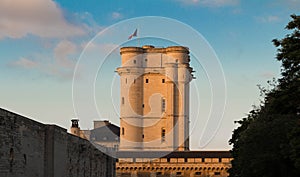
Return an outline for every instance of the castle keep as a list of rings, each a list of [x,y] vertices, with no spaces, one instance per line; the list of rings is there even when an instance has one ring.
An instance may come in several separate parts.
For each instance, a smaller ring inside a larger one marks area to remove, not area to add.
[[[123,47],[120,51],[122,62],[122,66],[116,69],[120,76],[121,94],[120,119],[120,150],[161,150],[171,151],[175,150],[182,151],[189,150],[189,83],[193,78],[192,73],[192,69],[189,64],[190,60],[188,47],[174,46],[163,48],[156,48],[149,45],[141,47]]]
[[[189,84],[194,77],[192,74],[193,70],[189,64],[190,60],[188,47],[174,46],[163,48],[156,48],[149,45],[141,47],[122,47],[120,51],[122,62],[121,67],[117,68],[117,71],[120,76],[121,95],[120,114],[120,145],[117,153],[118,161],[116,164],[116,175],[119,177],[166,177],[173,176],[182,177],[215,176],[224,177],[228,176],[227,170],[230,168],[231,154],[227,151],[189,151]]]

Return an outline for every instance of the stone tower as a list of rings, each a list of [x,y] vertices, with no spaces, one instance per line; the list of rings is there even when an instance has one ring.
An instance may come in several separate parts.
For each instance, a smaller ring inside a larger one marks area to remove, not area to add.
[[[180,151],[189,150],[189,83],[193,78],[192,73],[192,69],[189,64],[190,60],[188,47],[172,46],[165,48],[157,48],[148,45],[141,47],[124,47],[120,49],[122,63],[121,67],[117,68],[117,71],[120,76],[121,95],[120,112],[120,150],[145,150],[150,151],[161,150],[172,151],[176,150]]]

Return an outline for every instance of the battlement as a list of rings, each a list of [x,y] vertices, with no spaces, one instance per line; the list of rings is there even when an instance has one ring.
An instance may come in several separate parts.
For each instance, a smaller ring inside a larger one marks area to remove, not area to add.
[[[120,49],[120,53],[121,55],[125,53],[170,53],[174,52],[179,53],[184,53],[189,54],[189,49],[188,47],[180,46],[170,46],[165,48],[161,47],[155,47],[151,45],[145,45],[141,47],[123,47]]]

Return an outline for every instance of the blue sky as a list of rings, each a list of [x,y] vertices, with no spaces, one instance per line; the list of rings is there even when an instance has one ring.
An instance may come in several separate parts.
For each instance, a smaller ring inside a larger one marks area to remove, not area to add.
[[[228,141],[235,126],[233,121],[244,117],[254,104],[259,104],[259,92],[256,84],[266,85],[266,81],[279,76],[280,70],[280,64],[275,61],[276,49],[271,42],[273,38],[281,38],[288,33],[284,28],[290,19],[289,15],[300,11],[300,0],[255,0],[251,1],[241,0],[175,0],[129,1],[117,0],[109,1],[87,0],[83,1],[49,0],[18,0],[0,1],[0,81],[1,85],[0,100],[1,107],[30,117],[41,122],[59,125],[69,129],[71,118],[78,116],[73,110],[72,93],[72,79],[75,66],[86,45],[101,31],[112,25],[131,18],[147,16],[159,16],[174,19],[187,25],[198,31],[211,46],[217,55],[223,70],[226,81],[226,88],[227,102],[223,118],[217,133],[207,146],[201,147],[197,138],[205,127],[205,121],[200,118],[192,118],[199,121],[192,125],[197,125],[192,134],[192,149],[229,149]],[[114,51],[98,74],[100,81],[102,76],[109,86],[97,82],[95,87],[102,91],[96,92],[96,98],[101,113],[100,118],[110,119],[113,123],[118,124],[117,108],[104,104],[111,99],[118,103],[118,76],[114,74],[115,67],[119,66],[118,51]],[[193,82],[198,87],[199,97],[201,101],[201,109],[205,110],[210,103],[208,80],[205,75],[205,68],[201,68],[201,64],[193,63],[198,77]],[[128,42],[127,37],[138,27],[134,25],[118,29],[119,38],[123,38],[124,45],[135,45],[136,41]],[[112,42],[116,40],[107,36],[98,47],[100,51],[113,50],[118,44]],[[92,128],[92,120],[98,119],[97,115],[80,116],[80,124],[82,128]],[[139,37],[147,36],[145,26],[141,25],[139,29]],[[143,40],[142,43],[152,42],[158,45],[169,45],[166,41],[157,43],[150,40]],[[101,93],[110,93],[112,89],[115,94],[113,98]],[[169,30],[179,30],[169,28],[161,30],[162,34]],[[181,35],[190,35],[177,31]],[[105,74],[110,76],[105,80]]]

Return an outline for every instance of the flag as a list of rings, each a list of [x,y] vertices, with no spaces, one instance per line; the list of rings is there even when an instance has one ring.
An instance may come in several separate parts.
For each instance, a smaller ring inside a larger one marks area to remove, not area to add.
[[[137,29],[136,29],[133,34],[131,34],[128,38],[129,41],[132,37],[136,37],[137,35]]]

